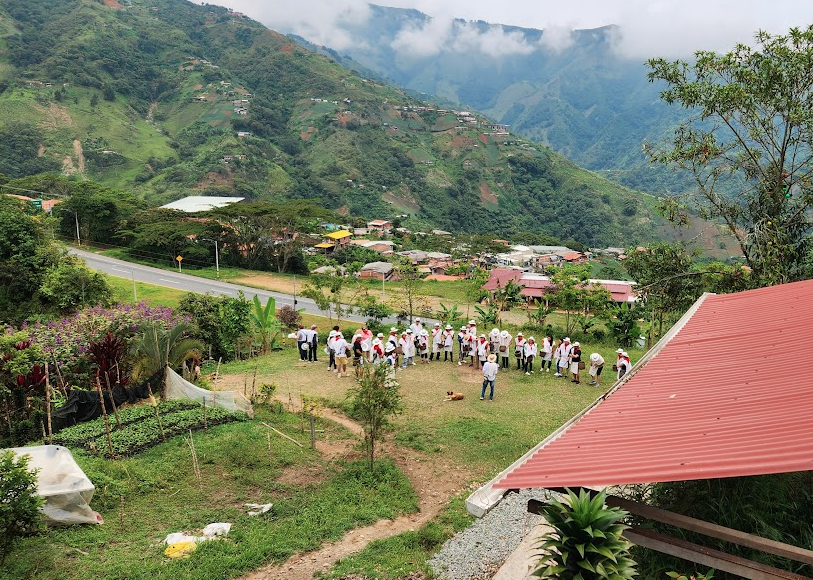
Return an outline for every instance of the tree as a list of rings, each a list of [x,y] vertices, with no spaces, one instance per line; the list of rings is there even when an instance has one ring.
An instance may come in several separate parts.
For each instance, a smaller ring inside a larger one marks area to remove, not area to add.
[[[199,329],[201,338],[211,349],[211,356],[216,359],[229,360],[235,356],[239,339],[249,333],[251,322],[249,317],[251,305],[244,297],[241,292],[238,298],[223,296],[202,295],[190,292],[182,297],[179,304],[178,312],[191,316],[194,323]]]
[[[492,294],[491,300],[493,305],[497,307],[498,312],[510,311],[512,307],[522,304],[524,300],[521,293],[525,286],[520,284],[513,280],[508,280],[504,286],[498,285],[497,289]]]
[[[10,450],[0,451],[0,567],[4,564],[6,557],[10,551],[15,540],[20,536],[37,531],[43,527],[42,516],[38,508],[44,504],[44,499],[37,495],[37,484],[36,471],[28,471],[29,455],[16,456],[14,452]]]
[[[755,47],[739,45],[726,54],[698,51],[692,64],[681,60],[671,62],[661,58],[648,60],[650,81],[666,82],[661,98],[668,104],[678,104],[696,114],[676,129],[672,142],[664,147],[647,144],[644,149],[651,160],[689,171],[697,187],[684,194],[664,199],[662,205],[669,219],[686,222],[685,207],[697,209],[702,217],[722,223],[736,239],[748,266],[752,268],[754,285],[773,285],[798,279],[804,275],[804,262],[812,244],[810,239],[813,165],[813,76],[809,74],[813,51],[813,25],[805,29],[792,28],[787,35],[772,35],[762,31],[755,34]]]
[[[111,243],[124,222],[129,219],[137,209],[138,200],[130,193],[101,186],[92,182],[68,183],[70,197],[54,208],[54,214],[59,220],[60,233],[69,239],[76,236],[76,223],[79,223],[81,239],[105,243]]]
[[[407,258],[403,258],[394,264],[394,271],[396,278],[401,284],[401,291],[396,301],[400,310],[405,313],[411,325],[411,323],[420,301],[420,299],[423,295],[420,291],[421,276],[416,266]]]
[[[365,365],[355,386],[349,389],[348,395],[350,399],[351,415],[360,422],[364,430],[365,436],[364,444],[371,471],[374,469],[374,456],[376,444],[383,439],[385,431],[390,425],[390,419],[401,412],[402,408],[400,388],[399,384],[389,376],[390,368],[385,362],[377,365]]]
[[[60,261],[61,253],[46,233],[44,215],[31,215],[34,211],[33,206],[6,196],[0,196],[0,320],[19,321],[40,310],[39,291],[46,272]]]
[[[556,306],[566,311],[566,331],[569,335],[575,327],[576,319],[571,319],[571,312],[577,312],[599,314],[605,309],[610,300],[609,292],[604,288],[598,285],[592,285],[589,280],[590,270],[589,264],[575,265],[567,264],[553,269],[550,277],[553,287],[551,294],[551,299]]]
[[[45,274],[40,290],[43,301],[52,305],[63,313],[69,313],[86,305],[108,305],[112,298],[112,289],[105,275],[92,270],[86,266],[83,260],[74,256],[67,255],[62,258],[58,264],[49,268]]]

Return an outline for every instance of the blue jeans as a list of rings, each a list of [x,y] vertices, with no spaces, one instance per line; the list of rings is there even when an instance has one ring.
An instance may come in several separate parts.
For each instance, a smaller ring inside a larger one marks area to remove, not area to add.
[[[493,401],[495,380],[491,380],[486,378],[484,378],[482,386],[481,399],[484,399],[487,386],[490,385],[490,395],[489,399]]]

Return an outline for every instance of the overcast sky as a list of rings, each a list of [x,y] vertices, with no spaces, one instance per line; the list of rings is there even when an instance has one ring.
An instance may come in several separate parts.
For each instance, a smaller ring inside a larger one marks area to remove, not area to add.
[[[791,26],[805,27],[813,23],[813,3],[808,0],[559,0],[555,2],[548,0],[388,0],[380,5],[417,9],[436,18],[432,24],[424,29],[407,31],[394,41],[401,49],[413,43],[415,49],[442,48],[451,30],[451,17],[549,30],[549,42],[563,46],[568,44],[568,30],[616,24],[621,26],[622,34],[618,41],[618,50],[635,58],[687,56],[698,49],[726,51],[739,42],[750,43],[756,30],[762,29],[775,33],[785,33]],[[367,17],[367,2],[359,0],[209,0],[243,12],[273,29],[283,32],[294,32],[316,43],[342,50],[354,40],[341,30],[341,23],[361,21]],[[506,42],[491,42],[484,45],[505,48]],[[515,46],[520,53],[536,47]]]

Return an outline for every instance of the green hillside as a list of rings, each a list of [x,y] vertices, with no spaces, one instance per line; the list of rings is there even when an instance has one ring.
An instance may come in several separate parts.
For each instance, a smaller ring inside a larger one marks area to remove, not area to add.
[[[407,214],[406,227],[509,235],[526,230],[593,245],[635,243],[670,236],[670,230],[654,212],[655,199],[605,180],[541,146],[509,134],[479,114],[434,109],[399,90],[344,69],[329,58],[301,48],[287,38],[225,8],[173,0],[48,0],[0,0],[0,172],[14,178],[41,172],[58,172],[133,192],[154,205],[191,194],[238,195],[257,200],[307,199],[347,216],[372,219]]]

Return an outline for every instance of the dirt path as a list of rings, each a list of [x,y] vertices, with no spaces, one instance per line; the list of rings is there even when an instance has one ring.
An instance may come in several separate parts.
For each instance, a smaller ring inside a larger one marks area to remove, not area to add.
[[[417,529],[438,515],[451,497],[463,491],[472,476],[459,466],[449,464],[437,465],[420,453],[388,444],[383,446],[382,451],[391,457],[409,478],[419,496],[420,512],[400,517],[394,520],[380,520],[372,525],[350,531],[341,540],[325,544],[315,551],[294,555],[284,563],[266,566],[244,576],[238,580],[312,580],[315,573],[328,570],[337,560],[362,550],[369,542]],[[332,409],[324,409],[319,412],[323,417],[340,424],[356,435],[363,436],[363,431],[360,426],[345,416]],[[346,440],[343,444],[333,441],[329,445],[317,444],[317,448],[328,456],[346,455],[351,453],[355,442]],[[293,400],[294,406],[298,406],[298,400]],[[286,398],[282,401],[286,404],[290,401]]]

